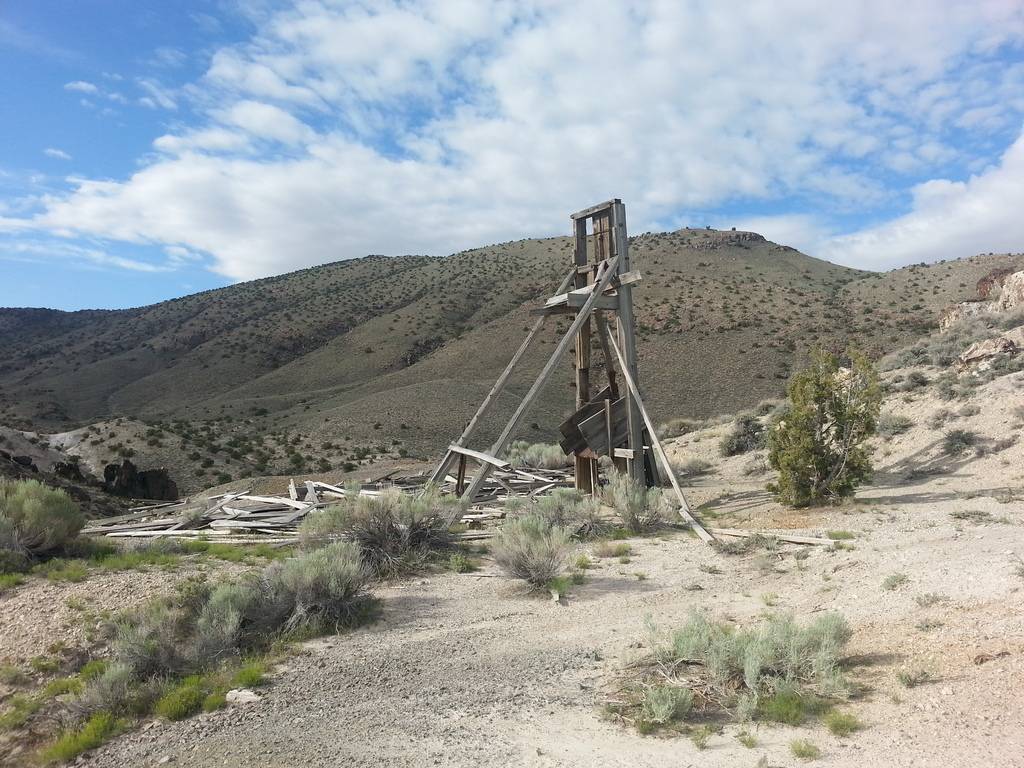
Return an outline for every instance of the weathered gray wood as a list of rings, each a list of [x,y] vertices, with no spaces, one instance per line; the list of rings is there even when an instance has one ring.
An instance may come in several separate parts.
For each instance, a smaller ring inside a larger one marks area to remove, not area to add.
[[[615,198],[589,207],[570,215],[570,219],[585,219],[610,208],[613,204],[620,203],[621,199]]]
[[[616,273],[617,256],[611,259],[608,267],[598,280],[597,285],[588,302],[580,311],[566,333],[559,342],[548,361],[489,451],[490,455],[499,455],[504,452],[511,437],[519,427],[526,414],[533,405],[539,393],[547,383],[557,366],[561,361],[580,328],[593,312],[593,305]],[[474,477],[466,493],[469,499],[473,500],[486,478],[492,465],[484,464]]]
[[[617,329],[623,354],[620,358],[620,364],[624,373],[629,375],[635,383],[638,377],[636,342],[631,289],[629,283],[619,287],[619,309],[617,315]],[[635,482],[646,483],[644,469],[642,431],[639,409],[639,394],[635,394],[627,403],[629,441],[627,446],[635,451],[633,459],[627,459],[627,467],[630,475]],[[630,266],[626,230],[625,209],[620,201],[615,201],[611,207],[611,221],[615,255],[619,259],[618,272],[630,272]]]
[[[680,505],[680,515],[689,522],[699,537],[704,541],[709,543],[714,541],[714,537],[707,531],[691,512],[673,471],[670,463],[642,401],[640,393],[622,354],[613,338],[610,343],[618,359],[622,369],[623,377],[636,404],[648,432],[656,456],[670,480]],[[641,463],[641,459],[634,457],[634,463]],[[642,450],[642,444],[637,446]]]
[[[499,394],[504,390],[509,378],[545,322],[546,317],[540,317],[534,323],[526,337],[488,393],[460,436],[455,442],[456,445],[464,446],[475,430],[481,419],[485,417],[490,410]],[[454,458],[454,454],[449,450],[431,476],[428,484],[438,484],[448,471]],[[563,279],[555,293],[561,293],[566,289],[573,279],[575,271],[570,271]]]
[[[499,469],[508,469],[512,466],[506,461],[484,453],[453,444],[449,446],[449,451],[472,458],[479,462],[490,464]]]
[[[825,546],[831,546],[835,544],[834,540],[792,534],[767,531],[751,531],[738,529],[724,528],[711,528],[710,530],[713,534],[734,537],[748,537],[759,535],[772,538],[791,543]]]

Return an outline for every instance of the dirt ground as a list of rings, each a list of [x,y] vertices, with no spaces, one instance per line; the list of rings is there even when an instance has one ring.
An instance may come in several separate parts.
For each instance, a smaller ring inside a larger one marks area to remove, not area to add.
[[[308,644],[276,672],[258,701],[177,723],[153,721],[79,760],[92,767],[185,764],[196,766],[394,765],[399,766],[715,766],[796,765],[788,746],[794,738],[807,738],[823,750],[817,764],[841,766],[1023,766],[1024,760],[1024,441],[1024,374],[1013,374],[979,387],[969,401],[943,402],[928,387],[890,396],[884,411],[909,418],[913,425],[903,434],[875,441],[876,478],[842,507],[795,511],[776,505],[765,490],[764,452],[723,459],[716,449],[729,424],[705,429],[668,442],[671,458],[708,460],[711,470],[686,491],[706,525],[807,533],[850,532],[849,548],[812,547],[804,561],[793,556],[806,548],[787,544],[776,554],[718,555],[685,531],[631,540],[630,563],[594,557],[596,566],[562,603],[526,595],[488,562],[475,574],[438,574],[377,587],[384,616],[370,627]],[[868,728],[841,740],[817,724],[798,728],[757,726],[757,747],[747,749],[734,738],[743,725],[728,725],[701,750],[685,737],[643,736],[604,715],[602,703],[627,666],[650,653],[649,624],[669,631],[696,608],[739,623],[752,622],[769,610],[791,611],[803,619],[831,609],[845,614],[855,631],[849,650],[850,675],[864,692],[846,705]],[[170,574],[157,570],[96,575],[79,584],[54,584],[36,577],[0,596],[0,659],[23,666],[58,642],[71,649],[88,646],[80,613],[119,609],[161,592],[196,569],[190,566]],[[945,431],[956,428],[977,434],[977,447],[953,457],[940,450]],[[897,682],[900,671],[928,671],[934,680],[911,689]],[[893,590],[882,589],[882,580],[903,573],[907,582]],[[236,567],[210,563],[218,578],[230,578]],[[715,565],[722,573],[708,573],[699,566]]]
[[[877,443],[875,481],[842,507],[792,512],[771,501],[752,455],[720,459],[715,448],[727,426],[687,435],[669,445],[674,458],[700,457],[714,463],[711,473],[688,490],[693,503],[710,525],[854,534],[848,550],[814,547],[801,563],[792,556],[802,548],[788,544],[775,556],[717,554],[688,533],[633,539],[630,563],[604,558],[562,604],[526,595],[489,564],[479,573],[434,575],[377,588],[384,605],[381,621],[350,633],[310,643],[278,670],[258,701],[177,723],[154,721],[90,754],[81,763],[98,768],[174,764],[206,766],[572,766],[794,766],[801,762],[788,751],[793,738],[809,739],[823,751],[816,765],[883,768],[909,766],[1024,766],[1024,448],[1024,444],[995,445],[1022,430],[1015,409],[1024,406],[1024,374],[1014,374],[979,388],[972,400],[980,413],[952,417],[940,428],[931,423],[938,410],[951,407],[926,390],[890,398],[887,410],[914,419],[909,432]],[[741,726],[728,725],[701,750],[685,737],[643,736],[603,715],[602,701],[625,667],[650,651],[649,622],[664,630],[678,626],[695,607],[743,624],[770,610],[785,610],[805,619],[820,611],[840,611],[851,622],[850,674],[864,692],[844,707],[866,723],[866,729],[841,740],[820,726],[756,726],[757,746],[744,748],[735,737]],[[943,428],[975,430],[992,452],[949,457],[940,451]],[[934,681],[908,689],[896,680],[900,671],[927,670]],[[882,589],[883,579],[905,573],[907,582],[893,590]],[[916,599],[929,593],[942,599],[923,607]],[[700,564],[715,564],[722,574],[702,572]],[[966,512],[982,513],[964,521],[952,515]]]

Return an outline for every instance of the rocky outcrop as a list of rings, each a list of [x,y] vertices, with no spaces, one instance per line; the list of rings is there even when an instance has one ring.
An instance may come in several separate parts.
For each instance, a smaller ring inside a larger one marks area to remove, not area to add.
[[[939,321],[939,327],[942,332],[946,331],[953,325],[965,319],[990,313],[992,310],[992,306],[990,302],[970,301],[956,304],[944,310],[940,316]]]
[[[999,311],[1006,311],[1020,309],[1024,309],[1024,271],[1019,271],[1005,277],[999,297],[994,302],[995,308]]]
[[[999,268],[992,271],[978,281],[976,286],[979,299],[984,300],[988,300],[993,293],[998,293],[998,289],[1002,287],[1006,277],[1015,271],[1011,268]]]
[[[964,319],[1014,310],[1024,309],[1024,271],[995,270],[978,282],[978,293],[984,299],[992,294],[996,288],[1000,288],[998,296],[992,301],[977,300],[958,303],[944,310],[939,319],[939,329],[943,332]]]
[[[1005,356],[1012,356],[1018,354],[1022,348],[1008,333],[1000,336],[987,339],[972,344],[957,360],[955,365],[957,372],[962,372],[970,368],[985,369],[997,358]]]
[[[153,500],[178,500],[178,488],[165,469],[138,470],[130,460],[126,459],[120,464],[108,464],[104,469],[104,489],[109,493],[121,496]]]

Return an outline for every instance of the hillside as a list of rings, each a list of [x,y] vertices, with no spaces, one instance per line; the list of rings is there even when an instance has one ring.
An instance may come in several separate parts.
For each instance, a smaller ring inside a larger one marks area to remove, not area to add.
[[[184,489],[247,475],[356,465],[369,456],[436,455],[464,424],[526,331],[530,308],[553,291],[571,258],[569,237],[508,242],[444,257],[365,257],[123,311],[0,310],[0,425],[69,435],[60,440],[91,445],[96,464],[124,454],[175,466]],[[991,255],[876,274],[830,264],[747,232],[686,229],[631,237],[631,256],[645,278],[636,291],[641,376],[655,419],[733,411],[780,393],[791,371],[814,345],[841,346],[852,340],[876,355],[913,339],[933,326],[942,307],[975,296],[977,282],[996,268],[1024,268],[1024,255]],[[566,324],[551,321],[479,439],[482,445],[525,390]],[[568,362],[533,415],[528,439],[552,438],[556,421],[573,406]]]

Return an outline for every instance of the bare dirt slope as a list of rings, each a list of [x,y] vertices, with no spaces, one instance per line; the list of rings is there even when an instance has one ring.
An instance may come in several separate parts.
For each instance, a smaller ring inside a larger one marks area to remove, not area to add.
[[[701,457],[714,463],[713,474],[689,491],[704,517],[719,525],[853,533],[850,549],[815,548],[799,563],[792,545],[775,554],[720,555],[683,533],[633,540],[631,563],[604,558],[563,605],[523,595],[490,568],[478,574],[446,574],[380,588],[384,618],[370,627],[310,645],[280,670],[260,701],[175,724],[161,723],[110,743],[84,762],[92,766],[180,764],[194,766],[588,766],[791,766],[800,763],[789,751],[790,740],[806,737],[822,749],[819,765],[889,768],[907,766],[1016,767],[1024,764],[1024,570],[1024,445],[1019,441],[995,451],[948,456],[940,451],[942,431],[931,426],[935,413],[949,405],[927,388],[890,399],[887,407],[915,421],[906,433],[878,443],[876,482],[843,507],[796,512],[779,508],[762,489],[768,475],[750,473],[751,455],[721,460],[716,451],[723,426],[691,434],[672,443],[675,458]],[[680,624],[694,607],[739,622],[750,622],[770,608],[806,618],[820,611],[841,611],[854,626],[849,673],[864,691],[845,707],[867,723],[866,730],[840,740],[820,726],[756,728],[757,747],[746,749],[734,738],[740,726],[729,725],[700,752],[688,739],[644,736],[603,716],[601,703],[626,666],[649,653],[648,619],[664,630]],[[1024,394],[1024,372],[982,385],[958,405],[977,405],[980,412],[958,418],[958,426],[992,439],[1019,434]],[[897,681],[900,671],[928,671],[933,681],[909,689]],[[888,591],[881,584],[891,574],[905,574],[905,584]],[[719,567],[721,575],[700,570],[701,564]]]

